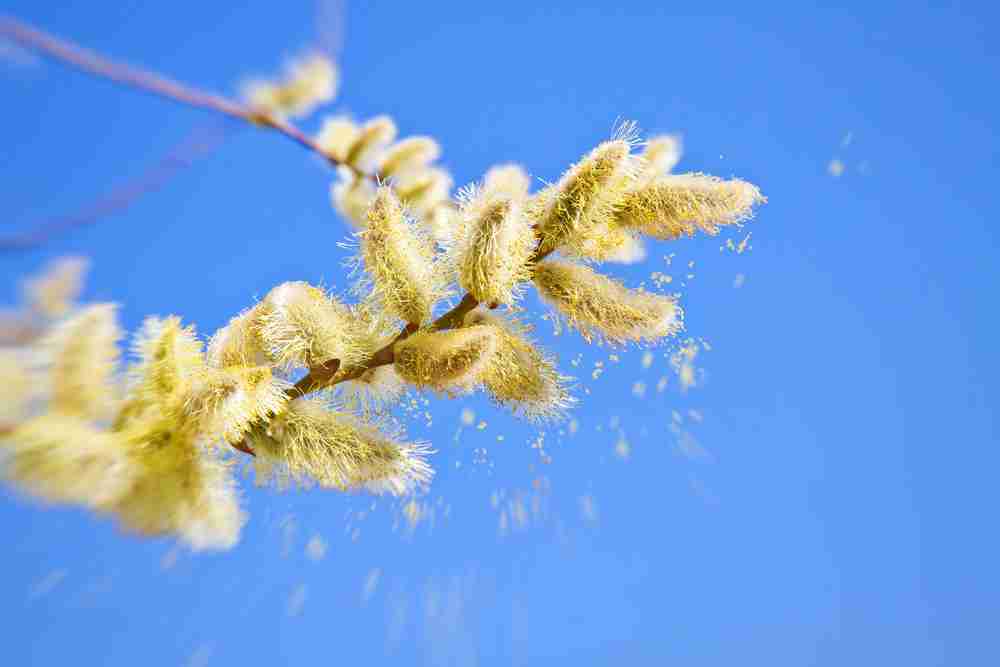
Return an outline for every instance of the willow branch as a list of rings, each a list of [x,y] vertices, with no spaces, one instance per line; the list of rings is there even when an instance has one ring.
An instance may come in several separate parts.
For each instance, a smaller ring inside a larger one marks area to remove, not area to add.
[[[192,107],[209,110],[259,126],[272,129],[310,151],[320,156],[333,166],[342,166],[341,162],[327,152],[309,136],[285,119],[216,94],[200,90],[151,71],[107,58],[12,17],[0,15],[0,34],[25,48],[41,53],[83,72],[168,99]],[[380,175],[363,173],[351,167],[357,176],[375,180]]]

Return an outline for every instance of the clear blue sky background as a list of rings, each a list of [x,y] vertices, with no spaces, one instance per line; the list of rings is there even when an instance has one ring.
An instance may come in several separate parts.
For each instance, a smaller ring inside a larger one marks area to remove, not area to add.
[[[478,399],[468,404],[488,426],[456,436],[461,404],[432,400],[433,425],[415,420],[411,433],[436,443],[435,521],[405,531],[393,504],[383,500],[361,520],[372,499],[318,492],[279,494],[246,488],[251,519],[239,548],[217,555],[176,554],[168,541],[138,541],[79,511],[42,509],[11,494],[1,497],[0,607],[5,664],[370,664],[392,659],[404,664],[729,665],[984,665],[1000,663],[995,637],[1000,608],[995,521],[997,453],[996,170],[996,10],[988,3],[845,3],[835,10],[802,3],[512,3],[353,3],[347,13],[342,92],[332,109],[394,116],[403,132],[437,136],[459,184],[472,181],[497,161],[517,160],[548,181],[607,134],[617,117],[636,119],[647,132],[681,131],[688,148],[681,168],[754,180],[771,199],[751,226],[753,250],[736,256],[710,237],[655,247],[647,264],[613,270],[634,285],[659,270],[676,276],[691,331],[713,345],[697,359],[705,381],[687,394],[653,387],[670,370],[662,354],[644,371],[637,351],[610,362],[606,351],[542,333],[591,392],[578,411],[579,433],[548,431],[548,465],[528,443],[538,433]],[[282,138],[246,128],[209,157],[124,213],[33,251],[0,256],[0,299],[14,300],[17,280],[52,256],[81,252],[95,260],[87,298],[118,301],[130,330],[147,314],[179,313],[208,333],[280,281],[297,279],[346,286],[339,241],[348,230],[328,207],[329,170]],[[114,182],[140,172],[209,116],[47,64],[2,67],[2,231],[22,230],[41,217],[73,211]],[[3,9],[81,43],[206,87],[232,92],[242,76],[272,71],[316,35],[313,4],[7,2]],[[545,513],[503,538],[489,498],[498,488],[530,499],[533,480],[546,477]],[[304,546],[316,534],[329,545],[324,559],[309,560]],[[615,455],[616,417],[632,450],[627,462]],[[668,429],[673,409],[685,416],[682,441]],[[644,400],[630,393],[639,379],[650,385]],[[581,497],[591,500],[597,520],[582,515]],[[835,157],[846,167],[838,178],[826,170]],[[600,359],[607,369],[596,382],[589,375]]]

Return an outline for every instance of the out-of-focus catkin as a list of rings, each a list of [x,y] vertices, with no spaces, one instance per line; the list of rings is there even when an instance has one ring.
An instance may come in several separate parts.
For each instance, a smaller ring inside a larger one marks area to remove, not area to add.
[[[373,297],[388,311],[406,322],[417,325],[427,322],[435,303],[446,294],[441,268],[435,262],[434,245],[428,234],[405,216],[402,206],[389,188],[383,186],[378,192],[367,213],[368,224],[358,235],[360,239],[360,258],[370,281]]]
[[[531,224],[524,214],[522,200],[485,188],[466,190],[461,209],[464,233],[456,245],[458,279],[461,286],[481,302],[492,304],[511,304],[520,293],[520,284],[531,277],[528,264],[535,249],[536,241]]]
[[[232,318],[227,325],[216,332],[209,341],[206,352],[206,362],[211,366],[219,368],[261,365],[267,360],[257,334],[258,320],[261,308],[257,305]]]
[[[83,308],[51,329],[42,341],[43,356],[50,362],[51,406],[54,412],[98,419],[107,418],[115,407],[116,399],[111,383],[119,359],[118,341],[121,335],[116,316],[116,307],[111,304],[98,304]]]
[[[53,261],[40,276],[25,281],[22,288],[25,302],[32,311],[44,317],[55,318],[64,316],[72,309],[82,289],[83,279],[90,264],[85,258],[75,257],[64,257]]]
[[[358,331],[349,308],[320,289],[303,282],[288,282],[275,287],[258,306],[256,333],[264,351],[275,364],[282,368],[319,366],[333,359],[340,359],[342,365],[354,364],[364,357],[366,350],[358,340]]]
[[[398,343],[395,348],[395,368],[400,377],[405,381],[418,387],[453,393],[468,391],[478,385],[496,350],[498,335],[493,327],[477,325],[459,329],[435,332],[421,331]]]
[[[680,137],[675,135],[660,135],[648,139],[644,149],[640,156],[642,161],[637,179],[637,186],[646,185],[657,177],[667,174],[677,165],[681,158],[682,152],[682,142]]]
[[[291,403],[287,410],[265,427],[252,432],[250,441],[263,465],[258,470],[280,483],[282,475],[299,484],[316,483],[322,487],[344,490],[362,487],[374,492],[402,495],[426,484],[434,473],[424,459],[428,451],[423,445],[397,442],[390,436],[348,414],[332,410],[315,400],[299,399]]]
[[[183,398],[195,374],[202,370],[204,362],[200,344],[192,327],[183,327],[178,317],[172,316],[165,318],[148,317],[132,342],[132,350],[139,360],[129,368],[129,398],[118,417],[119,425],[151,406],[163,413],[179,413],[183,405]]]
[[[421,170],[440,157],[441,151],[440,145],[431,137],[423,136],[413,136],[401,140],[386,149],[380,161],[379,172],[382,177],[387,179],[415,170]]]
[[[575,402],[568,389],[569,378],[560,374],[553,359],[542,352],[528,337],[524,326],[480,309],[469,312],[465,319],[466,325],[482,325],[494,328],[497,336],[496,349],[482,375],[483,385],[498,404],[508,407],[517,414],[532,420],[560,419]]]
[[[244,97],[251,107],[261,112],[294,117],[308,115],[318,106],[332,100],[335,96],[339,80],[339,75],[336,65],[322,54],[312,54],[288,64],[284,79],[279,82],[263,81],[259,80],[250,82],[244,86]]]
[[[766,201],[756,186],[740,179],[724,180],[702,174],[663,175],[653,182],[626,195],[616,217],[619,224],[657,238],[667,240],[693,235],[698,229],[710,235],[718,233],[720,226],[737,224],[751,217],[755,205]]]
[[[656,340],[676,333],[681,329],[682,311],[673,298],[642,291],[628,289],[618,282],[585,266],[569,262],[551,260],[537,264],[533,279],[543,298],[557,309],[570,325],[577,329],[586,340],[603,339],[614,344]]]

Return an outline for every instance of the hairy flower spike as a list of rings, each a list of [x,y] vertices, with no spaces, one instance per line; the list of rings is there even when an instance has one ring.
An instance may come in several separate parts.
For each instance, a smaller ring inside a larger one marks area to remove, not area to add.
[[[0,428],[16,423],[25,417],[29,406],[33,391],[31,375],[15,351],[0,349]]]
[[[203,368],[204,362],[200,344],[192,327],[182,327],[179,317],[173,316],[164,319],[153,317],[145,319],[141,330],[136,334],[132,348],[139,361],[129,369],[131,397],[119,417],[119,422],[150,405],[161,411],[172,413],[180,409],[185,393],[189,388],[193,376]]]
[[[229,444],[239,443],[245,434],[256,421],[267,419],[281,411],[287,401],[286,389],[291,385],[274,377],[269,367],[248,368],[206,369],[194,379],[186,399],[186,410],[197,422],[201,431],[213,439],[219,437]]]
[[[262,112],[295,117],[308,115],[318,106],[333,100],[339,82],[337,68],[328,58],[319,54],[313,54],[301,60],[292,62],[287,68],[284,80],[278,83],[266,81],[251,81],[244,88],[244,96],[250,106]]]
[[[555,307],[588,342],[601,337],[613,344],[654,340],[675,334],[681,327],[682,312],[673,298],[642,291],[630,290],[611,278],[597,273],[585,266],[568,262],[550,260],[539,264],[535,268],[534,282],[545,300]]]
[[[399,177],[395,185],[395,191],[402,202],[414,215],[421,218],[425,216],[448,200],[453,181],[450,175],[445,170],[438,168],[414,170],[403,174]]]
[[[357,124],[347,116],[333,116],[325,118],[318,133],[315,138],[316,143],[326,155],[331,156],[342,164],[346,164],[348,154],[357,140],[360,130]]]
[[[251,443],[263,465],[260,470],[274,478],[283,473],[288,478],[301,484],[316,483],[323,487],[344,490],[362,487],[373,492],[403,495],[427,484],[434,473],[424,459],[429,452],[425,446],[417,444],[402,444],[348,414],[332,411],[318,401],[299,399],[289,404],[288,409],[266,427],[255,430],[251,436]]]
[[[496,350],[498,335],[494,327],[482,326],[472,326],[459,329],[434,332],[424,331],[416,333],[396,345],[394,365],[398,374],[403,380],[416,386],[441,391],[459,393],[471,390],[480,382]]]
[[[545,189],[535,197],[532,213],[541,234],[540,251],[547,252],[566,246],[576,249],[586,244],[589,237],[612,221],[621,199],[636,176],[637,162],[630,152],[634,139],[630,136],[602,143],[566,172],[557,184]]]
[[[63,257],[52,262],[39,277],[26,281],[23,286],[23,290],[25,301],[33,312],[48,318],[57,318],[66,315],[74,305],[82,289],[82,282],[90,263],[85,259],[77,257]]]
[[[682,142],[680,137],[675,135],[660,135],[647,140],[646,145],[641,155],[643,161],[637,185],[646,185],[656,178],[669,173],[679,162],[682,154]]]
[[[358,177],[348,169],[342,168],[340,178],[331,185],[331,199],[336,210],[350,222],[361,229],[367,224],[367,212],[375,196],[376,187],[371,180]]]
[[[461,209],[464,231],[456,247],[459,284],[482,303],[511,304],[518,295],[520,284],[531,277],[528,265],[534,251],[536,242],[533,229],[523,212],[522,201],[485,188],[466,190]]]
[[[361,170],[366,171],[372,167],[381,151],[396,138],[397,130],[396,125],[389,116],[378,116],[368,121],[359,128],[358,132],[345,157],[345,163]]]
[[[51,406],[54,411],[65,414],[100,419],[108,417],[115,404],[111,381],[116,370],[119,354],[117,343],[121,336],[115,313],[116,307],[111,304],[98,304],[81,309],[68,319],[57,324],[46,336],[42,342],[45,358],[51,361]]]
[[[145,436],[132,434],[133,445],[128,457],[138,472],[128,490],[114,503],[113,508],[127,529],[145,535],[178,535],[194,549],[228,549],[236,543],[246,516],[241,510],[230,467],[210,452],[196,446],[197,432],[188,426],[165,431],[154,431]]]
[[[378,192],[367,213],[368,225],[358,235],[360,239],[360,258],[371,282],[373,297],[390,313],[411,324],[420,325],[429,319],[434,304],[445,295],[442,272],[435,262],[434,244],[425,231],[406,218],[401,205],[389,188],[383,187]]]
[[[382,158],[379,168],[379,172],[383,178],[389,178],[412,171],[425,169],[428,165],[440,157],[441,151],[439,144],[432,137],[420,136],[414,136],[402,140],[389,147]]]
[[[520,165],[512,164],[493,166],[485,174],[483,187],[486,191],[521,201],[527,198],[530,187],[530,177]]]
[[[218,368],[253,366],[264,364],[266,358],[257,333],[259,313],[261,309],[258,305],[243,312],[231,319],[227,325],[216,332],[209,341],[206,352],[206,361],[208,365]]]
[[[541,352],[527,336],[527,330],[520,324],[478,309],[469,313],[465,318],[466,325],[485,325],[495,329],[497,337],[496,351],[482,376],[485,387],[497,403],[511,408],[514,412],[532,420],[562,419],[565,412],[577,402],[569,393],[567,386],[569,378],[559,373],[553,360]]]
[[[133,479],[134,471],[124,454],[124,443],[114,434],[98,429],[85,420],[65,415],[47,414],[32,419],[20,425],[0,444],[0,456],[6,459],[2,469],[5,476],[31,495],[50,502],[78,504],[97,509],[107,508],[126,492]]]
[[[635,229],[659,239],[669,240],[692,235],[698,230],[715,235],[721,226],[739,223],[751,217],[753,206],[766,201],[756,186],[738,179],[724,180],[702,174],[664,175],[647,186],[626,195],[616,219],[623,226]]]
[[[357,331],[349,308],[319,289],[303,282],[287,282],[273,289],[258,306],[257,334],[265,352],[274,363],[283,368],[300,366],[315,367],[333,359],[340,359],[343,366],[361,361],[366,351],[359,345]]]

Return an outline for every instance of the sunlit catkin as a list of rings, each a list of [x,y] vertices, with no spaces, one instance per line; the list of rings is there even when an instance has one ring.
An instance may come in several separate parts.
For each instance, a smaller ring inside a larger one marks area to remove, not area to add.
[[[642,291],[628,289],[618,282],[585,266],[569,262],[549,260],[536,266],[533,280],[543,298],[555,308],[586,340],[603,339],[614,344],[656,340],[676,333],[681,327],[682,311],[673,298]]]
[[[657,177],[667,174],[675,167],[680,160],[682,153],[682,142],[680,137],[675,135],[661,135],[648,139],[641,155],[641,163],[637,180],[637,185],[646,185]]]
[[[692,235],[698,230],[715,235],[721,226],[739,223],[751,217],[755,205],[766,201],[757,187],[740,179],[724,180],[702,174],[664,175],[646,186],[629,193],[623,201],[616,218],[620,224],[659,239],[669,240]]]
[[[54,412],[98,419],[107,418],[114,407],[116,398],[111,385],[111,379],[116,371],[119,354],[117,343],[121,336],[115,313],[116,307],[111,304],[99,304],[83,308],[51,329],[42,341],[43,356],[50,363],[51,407]]]
[[[478,308],[468,314],[464,322],[469,325],[482,325],[494,328],[497,335],[496,349],[481,377],[486,389],[498,404],[508,407],[517,414],[532,420],[560,419],[575,402],[568,390],[569,378],[560,374],[557,369],[554,360],[542,352],[527,336],[527,330],[521,325]]]
[[[216,332],[209,341],[206,352],[206,361],[208,365],[219,368],[260,365],[267,360],[257,333],[258,319],[261,308],[256,306],[246,310],[230,320],[228,324]]]
[[[376,161],[377,157],[384,148],[395,139],[397,132],[396,125],[389,116],[377,116],[361,125],[355,138],[349,148],[345,157],[345,163],[362,170],[369,170]]]
[[[448,201],[450,190],[453,184],[453,180],[450,174],[441,168],[427,168],[407,172],[401,175],[395,183],[394,190],[401,201],[412,214],[421,218],[425,216],[437,207]]]
[[[131,416],[153,405],[159,412],[176,413],[182,408],[183,398],[193,378],[205,365],[200,343],[191,327],[183,327],[178,317],[173,316],[166,318],[147,318],[133,340],[132,350],[139,360],[129,368],[129,398],[118,418],[119,422],[125,421]]]
[[[133,443],[129,456],[130,463],[137,471],[133,482],[112,506],[125,527],[131,531],[146,535],[177,535],[194,549],[224,549],[232,547],[238,540],[241,527],[246,518],[239,505],[239,499],[229,465],[220,460],[211,452],[198,447],[195,441],[196,432],[188,428],[179,428]]]
[[[187,393],[185,409],[195,420],[202,432],[231,444],[238,443],[247,431],[256,421],[266,419],[281,411],[287,400],[288,383],[275,378],[268,367],[218,369],[207,368],[193,379],[191,387]]]
[[[340,359],[343,366],[361,361],[366,351],[359,345],[350,309],[318,288],[303,282],[287,282],[276,287],[258,304],[257,334],[264,351],[275,364],[282,368],[318,366],[333,359]]]
[[[331,410],[318,401],[302,399],[290,403],[289,408],[267,426],[254,431],[249,442],[265,465],[258,469],[281,480],[281,474],[300,484],[316,483],[322,487],[344,490],[362,487],[377,493],[405,494],[427,484],[433,473],[424,459],[429,452],[426,447],[418,444],[398,443],[390,436],[348,414]]]
[[[388,148],[381,159],[378,170],[381,177],[386,179],[415,170],[419,170],[425,168],[440,156],[441,152],[440,146],[433,138],[424,136],[416,136],[403,139]]]
[[[423,331],[415,334],[397,344],[395,348],[395,368],[400,377],[405,381],[418,387],[455,393],[471,390],[479,383],[496,349],[498,335],[494,328],[486,326],[472,326],[459,329],[436,332]]]
[[[321,54],[313,54],[289,64],[283,80],[279,82],[261,81],[251,81],[244,88],[244,96],[250,106],[261,112],[279,115],[296,116],[305,116],[318,106],[331,100],[335,96],[338,84],[338,71],[334,63]]]
[[[63,257],[52,262],[40,276],[26,281],[23,285],[24,300],[33,312],[48,318],[62,317],[68,313],[74,305],[82,289],[82,282],[89,265],[88,260],[77,257]]]
[[[336,210],[355,226],[361,228],[367,226],[367,212],[376,194],[376,185],[369,179],[359,177],[344,166],[338,170],[338,179],[331,186],[330,190],[331,200]]]
[[[519,165],[513,164],[504,164],[492,167],[485,173],[483,189],[495,195],[500,195],[519,200],[524,200],[528,195],[530,187],[530,178],[526,171]]]
[[[541,237],[539,248],[542,252],[548,252],[565,245],[575,248],[585,244],[589,235],[613,219],[619,203],[635,175],[638,161],[631,155],[632,137],[626,137],[602,143],[566,172],[558,183],[535,196],[531,210]]]
[[[530,279],[528,265],[535,248],[536,241],[531,224],[524,214],[522,201],[482,188],[467,191],[461,207],[465,232],[456,245],[459,284],[479,301],[491,304],[510,304],[519,295],[521,282]]]
[[[34,389],[31,374],[25,364],[22,355],[12,350],[0,349],[0,430],[15,424],[25,417],[29,407]]]
[[[123,444],[117,436],[97,428],[81,418],[54,414],[47,414],[29,420],[12,431],[0,444],[0,458],[4,458],[2,474],[30,495],[49,502],[78,504],[93,508],[106,508],[117,500],[130,486],[135,472],[125,456]]]
[[[388,311],[408,323],[419,325],[428,320],[434,305],[444,294],[441,271],[435,263],[434,244],[426,232],[405,216],[401,205],[389,188],[383,187],[378,192],[367,213],[368,225],[358,234],[360,241],[360,258],[371,285],[373,297]]]

